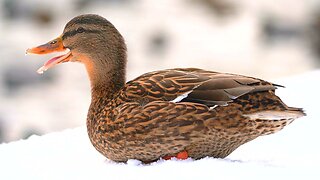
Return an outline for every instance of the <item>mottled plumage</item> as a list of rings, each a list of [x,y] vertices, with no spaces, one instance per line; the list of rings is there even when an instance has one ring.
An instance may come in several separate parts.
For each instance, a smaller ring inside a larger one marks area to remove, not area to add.
[[[295,118],[303,115],[301,109],[287,107],[274,93],[277,85],[254,78],[230,74],[225,74],[191,68],[193,69],[172,69],[147,73],[129,82],[109,100],[100,98],[92,102],[88,118],[89,135],[96,149],[107,157],[116,161],[125,161],[129,159],[138,159],[144,161],[156,160],[167,155],[174,155],[184,150],[188,152],[189,156],[196,159],[208,156],[224,158],[241,145],[261,135],[271,134],[280,130]],[[265,111],[281,112],[285,115],[292,115],[279,120],[249,119],[250,114]],[[170,101],[185,93],[189,93],[187,97],[176,103]],[[96,107],[102,107],[98,112]]]
[[[289,107],[282,102],[275,94],[276,88],[281,86],[255,78],[238,75],[222,73],[193,68],[161,70],[147,73],[125,84],[126,47],[121,35],[110,22],[97,15],[83,15],[75,18],[68,23],[62,35],[54,41],[63,43],[57,45],[50,43],[27,50],[28,53],[42,54],[63,49],[70,49],[67,55],[51,60],[42,67],[42,72],[56,64],[68,61],[78,61],[85,64],[91,82],[92,94],[92,99],[87,118],[87,127],[90,140],[98,151],[111,160],[124,162],[130,159],[137,159],[146,162],[154,161],[162,157],[175,156],[181,152],[187,152],[188,156],[195,159],[203,158],[207,156],[219,158],[224,158],[241,145],[260,136],[277,132],[297,118],[305,115],[301,109]]]

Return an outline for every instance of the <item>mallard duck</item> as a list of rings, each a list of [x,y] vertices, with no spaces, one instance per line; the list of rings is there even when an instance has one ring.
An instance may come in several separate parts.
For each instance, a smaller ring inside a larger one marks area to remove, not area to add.
[[[174,157],[181,159],[191,158],[196,159],[207,157],[224,158],[240,146],[260,136],[275,133],[283,128],[294,120],[305,115],[301,108],[287,107],[275,93],[276,88],[281,86],[256,78],[233,74],[223,73],[194,68],[178,68],[149,72],[126,83],[125,79],[127,58],[125,42],[118,30],[106,19],[97,15],[88,14],[75,17],[67,23],[61,36],[45,44],[27,50],[27,54],[44,54],[66,50],[65,54],[51,59],[42,66],[37,72],[42,73],[55,65],[65,62],[79,62],[85,65],[91,84],[91,103],[87,118],[87,131],[92,144],[99,152],[109,159],[118,162],[125,162],[129,159],[135,159],[145,162],[151,162],[162,158],[167,159]]]

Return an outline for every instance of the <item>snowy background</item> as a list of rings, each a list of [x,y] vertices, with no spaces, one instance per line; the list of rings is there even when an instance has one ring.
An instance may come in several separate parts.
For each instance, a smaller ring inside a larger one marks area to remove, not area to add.
[[[320,53],[320,0],[280,0],[276,3],[268,0],[160,0],[72,0],[68,1],[62,0],[49,1],[37,0],[0,0],[0,144],[0,179],[125,179],[129,178],[138,179],[210,178],[229,179],[234,178],[273,179],[320,179],[319,134],[318,130],[320,113],[318,108],[320,85],[319,57]],[[126,164],[119,164],[106,160],[90,145],[85,129],[85,121],[90,99],[89,83],[84,68],[81,64],[69,63],[51,69],[41,76],[34,71],[52,56],[24,56],[25,49],[48,41],[61,34],[64,26],[72,17],[84,13],[94,13],[102,15],[111,21],[123,35],[128,46],[129,63],[127,76],[129,80],[145,72],[160,69],[178,67],[197,67],[216,71],[238,73],[261,78],[286,86],[285,90],[280,88],[277,92],[288,105],[305,108],[308,116],[297,120],[282,131],[276,134],[259,138],[241,147],[224,160],[208,158],[196,161],[161,161],[148,165],[143,165],[133,160]]]

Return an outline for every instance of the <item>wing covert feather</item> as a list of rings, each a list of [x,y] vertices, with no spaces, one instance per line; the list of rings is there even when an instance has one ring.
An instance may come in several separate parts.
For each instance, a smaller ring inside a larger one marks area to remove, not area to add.
[[[181,68],[177,69],[171,69],[147,73],[127,83],[122,93],[126,100],[135,102],[146,103],[153,101],[171,101],[180,96],[187,94],[187,96],[180,101],[185,102],[190,102],[203,104],[208,106],[221,105],[225,106],[226,105],[233,100],[248,93],[263,91],[273,91],[276,89],[276,85],[259,79],[245,76],[223,73],[201,70],[203,69],[189,68],[184,69]]]

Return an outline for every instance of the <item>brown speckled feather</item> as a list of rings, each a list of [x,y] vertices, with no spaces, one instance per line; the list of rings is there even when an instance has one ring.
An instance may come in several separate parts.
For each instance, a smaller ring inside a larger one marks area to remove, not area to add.
[[[269,134],[278,131],[294,119],[271,120],[253,119],[246,115],[258,112],[282,112],[291,111],[301,117],[304,113],[299,109],[289,108],[273,93],[277,86],[268,82],[254,78],[230,74],[225,74],[191,68],[193,69],[172,69],[147,73],[127,83],[111,102],[107,104],[100,114],[109,115],[100,118],[98,124],[93,131],[97,132],[95,140],[100,138],[100,142],[96,142],[95,147],[103,154],[114,161],[125,161],[129,159],[137,159],[147,162],[155,160],[166,155],[173,155],[184,150],[188,152],[189,156],[196,159],[201,157],[210,156],[223,158],[241,145],[261,135]],[[187,94],[180,102],[173,101],[178,97]]]

